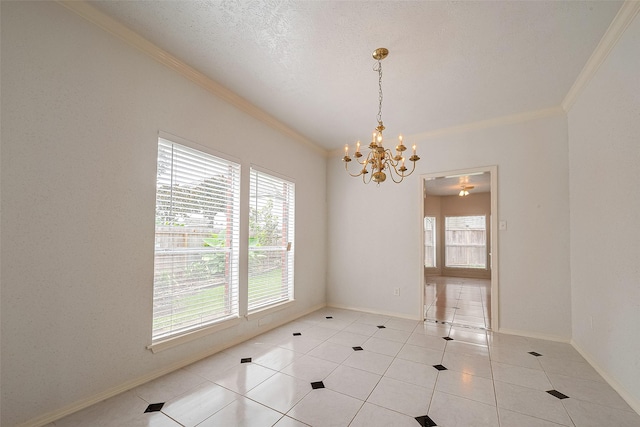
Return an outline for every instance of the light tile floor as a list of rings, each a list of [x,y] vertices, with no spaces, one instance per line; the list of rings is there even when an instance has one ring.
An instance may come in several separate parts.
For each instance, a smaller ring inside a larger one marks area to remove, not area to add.
[[[430,322],[421,322],[345,310],[325,308],[182,369],[50,424],[56,427],[79,426],[155,427],[174,426],[256,426],[260,427],[339,426],[384,426],[539,427],[640,426],[640,417],[625,402],[570,345]],[[158,404],[159,410],[145,413],[150,404]],[[560,393],[557,398],[548,392],[554,390]]]
[[[491,280],[483,279],[437,276],[425,276],[425,318],[429,320],[435,320],[447,322],[456,325],[473,326],[471,327],[490,329],[491,325]]]

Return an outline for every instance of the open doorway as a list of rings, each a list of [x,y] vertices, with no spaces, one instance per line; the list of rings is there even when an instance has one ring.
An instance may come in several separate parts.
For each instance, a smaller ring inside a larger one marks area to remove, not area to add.
[[[423,210],[422,257],[424,274],[422,298],[422,315],[425,320],[449,323],[468,327],[498,330],[498,304],[497,197],[497,166],[483,167],[422,175],[423,189]]]

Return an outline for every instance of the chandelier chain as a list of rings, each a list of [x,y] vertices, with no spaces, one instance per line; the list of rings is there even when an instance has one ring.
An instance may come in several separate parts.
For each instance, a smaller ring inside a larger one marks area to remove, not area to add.
[[[379,108],[377,116],[377,120],[380,125],[382,122],[382,104],[383,100],[382,83],[382,67],[381,60],[378,60],[376,65],[374,65],[374,71],[378,71],[379,77]]]

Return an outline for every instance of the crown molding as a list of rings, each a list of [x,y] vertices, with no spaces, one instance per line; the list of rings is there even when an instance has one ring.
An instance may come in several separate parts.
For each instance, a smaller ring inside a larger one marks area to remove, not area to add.
[[[564,110],[558,105],[553,107],[520,113],[484,120],[469,123],[455,126],[428,131],[412,135],[408,135],[405,139],[419,140],[432,139],[437,137],[441,137],[452,134],[474,131],[523,122],[530,121],[546,117],[565,114]]]
[[[623,4],[616,15],[591,56],[585,65],[562,102],[561,105],[565,112],[569,112],[571,108],[580,94],[588,84],[615,46],[626,29],[640,11],[640,1],[636,0],[627,0]]]
[[[225,87],[185,63],[149,41],[127,27],[84,1],[64,0],[56,0],[59,4],[106,31],[116,36],[133,47],[141,51],[162,64],[175,71],[242,111],[298,142],[312,149],[326,158],[329,152],[277,119]]]
[[[151,57],[244,112],[300,143],[312,149],[325,157],[333,157],[342,153],[342,149],[328,151],[241,97],[147,40],[135,32],[84,1],[64,0],[57,0],[58,3]],[[560,106],[485,120],[421,133],[407,136],[413,139],[426,139],[532,120],[557,114],[568,112],[581,92],[588,84],[626,29],[640,11],[640,0],[626,0],[621,7],[591,56],[562,102]]]
[[[444,128],[424,132],[416,134],[405,135],[405,143],[410,140],[414,141],[418,141],[448,136],[449,135],[474,131],[529,121],[551,116],[566,114],[560,105],[548,108],[505,116]],[[336,149],[329,152],[330,157],[342,156],[344,149]]]

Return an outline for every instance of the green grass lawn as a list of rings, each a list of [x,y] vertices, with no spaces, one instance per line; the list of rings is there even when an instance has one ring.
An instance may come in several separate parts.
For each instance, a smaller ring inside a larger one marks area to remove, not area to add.
[[[182,297],[174,304],[172,313],[154,318],[154,330],[158,331],[162,329],[169,331],[172,325],[182,324],[187,325],[199,322],[213,321],[231,312],[229,297],[225,292],[225,286],[221,285],[201,290]],[[277,295],[282,287],[282,269],[278,268],[249,278],[249,306],[266,302],[270,297],[265,298],[263,294]],[[200,308],[211,307],[205,313],[201,312]]]

